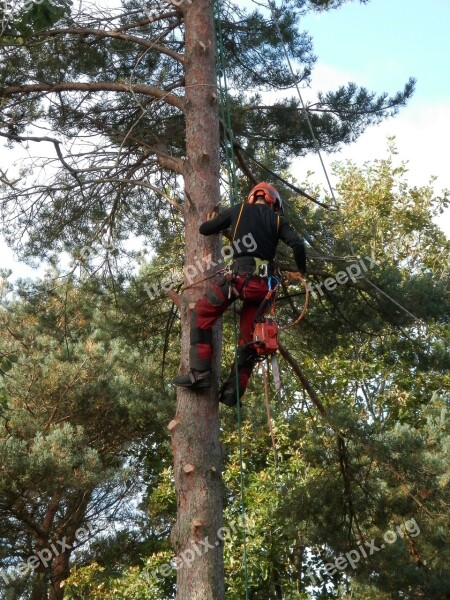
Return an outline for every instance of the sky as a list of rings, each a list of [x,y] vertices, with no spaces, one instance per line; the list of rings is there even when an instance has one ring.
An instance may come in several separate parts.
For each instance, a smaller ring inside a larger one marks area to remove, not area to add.
[[[311,87],[302,91],[305,100],[315,97],[317,91],[326,91],[351,81],[378,93],[385,91],[390,95],[402,89],[409,77],[417,78],[415,94],[408,104],[397,116],[367,130],[355,143],[345,147],[338,154],[322,156],[329,172],[333,161],[351,159],[358,164],[387,156],[387,138],[395,135],[399,161],[408,161],[408,179],[412,185],[427,185],[431,176],[436,176],[435,190],[437,194],[444,188],[450,189],[450,169],[448,163],[448,147],[450,136],[450,78],[448,74],[448,62],[450,58],[450,38],[448,31],[450,20],[450,0],[429,0],[425,3],[417,0],[372,0],[364,6],[357,1],[346,4],[337,10],[307,15],[301,23],[301,28],[309,32],[313,39],[314,52],[318,58],[312,77]],[[317,155],[296,161],[293,174],[300,182],[308,170],[315,171],[316,180],[325,187],[326,181]],[[16,262],[10,250],[0,242],[0,265],[13,269],[13,277],[37,274],[32,269]],[[450,238],[450,209],[438,223]]]
[[[314,51],[318,59],[313,74],[311,89],[304,91],[304,97],[310,97],[318,91],[324,91],[352,81],[373,91],[393,94],[401,89],[410,76],[417,80],[415,93],[405,108],[401,109],[398,115],[368,129],[355,143],[345,147],[337,154],[323,156],[328,168],[336,160],[352,159],[358,164],[387,156],[387,138],[395,135],[399,161],[407,161],[408,179],[411,185],[427,185],[432,175],[437,177],[434,187],[437,193],[450,188],[450,171],[448,163],[448,141],[450,137],[450,79],[448,75],[448,62],[450,58],[450,37],[447,32],[450,21],[450,2],[446,0],[428,0],[426,4],[417,0],[372,0],[364,6],[358,2],[349,3],[336,10],[310,15],[303,19],[302,25],[313,37]],[[313,169],[325,187],[325,179],[318,157],[309,157],[296,165],[300,172],[306,167]],[[450,238],[450,209],[438,223]]]

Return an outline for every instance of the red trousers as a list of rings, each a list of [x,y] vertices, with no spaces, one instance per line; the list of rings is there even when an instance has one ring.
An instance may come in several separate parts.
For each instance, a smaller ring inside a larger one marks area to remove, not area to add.
[[[199,370],[207,370],[211,368],[212,348],[212,327],[230,305],[238,298],[243,300],[240,317],[239,351],[238,356],[239,380],[242,395],[245,390],[256,360],[256,354],[253,350],[245,347],[253,340],[254,321],[258,308],[268,292],[268,280],[263,277],[239,274],[231,281],[224,278],[215,285],[197,302],[192,313],[191,332],[190,367]]]

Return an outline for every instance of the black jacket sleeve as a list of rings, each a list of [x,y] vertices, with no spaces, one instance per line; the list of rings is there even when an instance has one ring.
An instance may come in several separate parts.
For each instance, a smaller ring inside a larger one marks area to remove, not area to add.
[[[281,221],[279,235],[280,239],[292,248],[296,264],[300,272],[304,275],[306,275],[306,253],[303,239],[298,236],[295,231],[287,222],[282,219]]]
[[[199,230],[200,234],[207,236],[217,233],[226,229],[231,226],[232,214],[232,209],[231,207],[224,210],[224,211],[214,218],[201,224]]]

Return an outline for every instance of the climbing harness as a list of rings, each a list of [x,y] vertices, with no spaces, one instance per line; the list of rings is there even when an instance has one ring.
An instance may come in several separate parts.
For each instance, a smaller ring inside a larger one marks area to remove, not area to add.
[[[232,272],[244,274],[250,276],[256,276],[263,277],[274,276],[277,271],[273,262],[256,257],[244,256],[234,260],[230,267]]]

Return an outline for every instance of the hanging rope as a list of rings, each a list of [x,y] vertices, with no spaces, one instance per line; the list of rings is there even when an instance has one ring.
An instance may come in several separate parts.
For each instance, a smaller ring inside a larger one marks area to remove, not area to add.
[[[222,26],[220,14],[220,0],[216,0],[214,4],[217,57],[218,84],[220,101],[219,102],[220,117],[225,126],[223,129],[224,135],[224,144],[227,168],[227,172],[229,188],[229,198],[232,205],[237,202],[237,194],[238,190],[236,174],[236,159],[234,151],[234,146],[233,131],[231,121],[231,110],[230,99],[226,74],[226,66],[223,42]]]
[[[267,414],[268,421],[274,455],[274,462],[275,468],[278,468],[278,457],[277,452],[276,443],[272,420],[269,400],[268,381],[268,365],[263,361],[262,366],[264,386],[265,399]]]
[[[241,146],[235,143],[233,147],[237,148],[248,156],[252,161],[269,174],[275,179],[276,179],[295,192],[303,197],[320,206],[329,210],[336,210],[336,209],[327,204],[320,201],[313,197],[297,186],[296,186],[270,169],[262,163],[255,158],[249,153]]]
[[[220,100],[219,104],[222,121],[227,124],[224,128],[224,141],[227,169],[230,203],[235,205],[238,195],[236,172],[236,161],[233,143],[233,132],[231,122],[231,111],[226,74],[226,69],[219,0],[214,3],[217,56],[218,60],[218,83]],[[234,334],[236,387],[239,455],[240,471],[241,512],[243,520],[243,526],[242,530],[243,540],[244,580],[245,588],[245,600],[249,600],[249,587],[248,568],[247,545],[246,512],[242,432],[238,361],[238,330],[236,310],[234,310]]]
[[[280,332],[292,327],[298,324],[302,320],[306,313],[308,308],[309,298],[310,292],[305,278],[301,276],[301,282],[305,290],[305,300],[303,308],[300,314],[293,322],[288,324],[284,326],[279,329]]]

